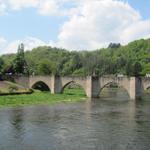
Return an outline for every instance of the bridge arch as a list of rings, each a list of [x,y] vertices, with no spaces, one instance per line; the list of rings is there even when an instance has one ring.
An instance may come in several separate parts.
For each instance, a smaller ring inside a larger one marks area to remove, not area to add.
[[[121,86],[119,82],[113,81],[111,81],[106,83],[100,88],[99,95],[99,97],[104,88],[106,88],[108,86],[112,85],[112,84],[116,86],[118,87],[116,88],[120,88],[124,89],[128,96],[129,97],[130,97],[129,88],[126,86],[122,85]]]
[[[87,85],[88,87],[87,82],[87,78],[85,77],[64,77],[60,78],[61,80],[61,90],[60,88],[61,93],[64,91],[65,87],[66,87],[71,84],[74,84],[81,87],[83,90],[85,95],[88,96]]]
[[[51,91],[50,87],[44,82],[42,81],[38,81],[36,82],[32,85],[31,86],[32,89],[36,89],[42,91]]]
[[[76,85],[77,86],[81,87],[81,90],[82,88],[84,92],[86,95],[86,92],[85,87],[81,84],[77,82],[72,80],[73,81],[70,81],[66,83],[62,86],[61,93],[63,93],[66,87],[72,84]]]
[[[100,90],[100,92],[106,87],[112,84],[114,84],[118,86],[119,88],[119,84],[116,82],[111,81],[113,82],[109,82],[102,86]]]
[[[63,93],[65,88],[69,85],[76,82],[73,81],[71,81],[69,82],[64,85],[63,86],[61,90],[61,93]]]
[[[98,97],[101,90],[110,82],[114,81],[116,82],[121,86],[128,91],[128,95],[129,94],[131,99],[134,100],[141,97],[144,90],[146,90],[150,85],[150,78],[140,77],[129,77],[125,76],[121,77],[111,76],[103,76],[99,77],[91,76],[82,77],[62,76],[28,76],[30,77],[24,76],[14,76],[13,78],[16,83],[24,86],[28,88],[34,87],[33,85],[40,81],[44,82],[49,88],[53,94],[60,93],[67,83],[75,81],[77,84],[81,85],[86,93],[87,96],[91,98],[96,98]]]
[[[150,90],[150,85],[146,87],[146,90]]]

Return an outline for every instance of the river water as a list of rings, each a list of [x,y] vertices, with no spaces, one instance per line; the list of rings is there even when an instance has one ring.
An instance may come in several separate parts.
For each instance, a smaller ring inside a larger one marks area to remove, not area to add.
[[[111,90],[103,92],[100,99],[94,99],[90,101],[88,98],[86,102],[71,103],[69,104],[58,104],[49,106],[43,105],[23,107],[10,108],[0,109],[0,150],[150,150],[150,95],[144,95],[143,100],[141,101],[130,101],[127,95],[124,91],[118,90]]]

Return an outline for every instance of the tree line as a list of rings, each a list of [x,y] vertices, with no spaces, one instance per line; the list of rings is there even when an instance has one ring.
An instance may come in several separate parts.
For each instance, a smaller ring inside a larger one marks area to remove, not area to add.
[[[37,75],[60,75],[64,76],[66,75],[79,76],[96,75],[100,76],[104,75],[117,74],[122,74],[130,76],[137,76],[141,75],[150,74],[150,39],[145,40],[141,39],[142,40],[133,41],[127,45],[123,46],[117,43],[110,43],[108,47],[91,51],[68,51],[64,49],[57,48],[53,48],[49,46],[44,46],[35,48],[31,51],[24,52],[24,44],[19,45],[17,54],[12,54],[2,55],[0,58],[0,72],[2,75],[9,74],[14,74]]]

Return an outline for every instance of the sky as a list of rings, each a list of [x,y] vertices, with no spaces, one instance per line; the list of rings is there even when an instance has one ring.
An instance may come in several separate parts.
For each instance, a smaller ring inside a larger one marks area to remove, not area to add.
[[[146,0],[0,0],[0,55],[8,53],[15,53],[19,44],[23,42],[26,50],[30,50],[35,47],[47,45],[48,46],[63,48],[70,50],[92,50],[107,47],[109,43],[113,42],[116,43],[126,44],[134,40],[145,38],[143,39],[150,38],[150,12],[149,8],[150,4],[150,1]]]

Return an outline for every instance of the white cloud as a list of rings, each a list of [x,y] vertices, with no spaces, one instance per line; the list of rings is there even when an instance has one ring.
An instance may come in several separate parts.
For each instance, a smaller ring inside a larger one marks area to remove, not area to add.
[[[119,42],[124,44],[130,42],[128,41],[134,40],[138,38],[144,38],[149,37],[150,33],[150,20],[144,21],[143,22],[142,18],[139,13],[134,9],[127,3],[121,1],[111,0],[96,0],[90,1],[92,0],[88,0],[84,4],[82,0],[80,4],[76,9],[79,11],[77,11],[73,10],[77,13],[72,14],[70,18],[67,22],[65,22],[58,37],[58,43],[57,43],[60,47],[64,47],[70,49],[78,49],[76,50],[85,49],[96,49],[98,48],[107,46],[110,42]]]
[[[0,37],[0,45],[2,45],[6,43],[6,40],[2,37]]]
[[[37,6],[38,12],[40,15],[47,16],[68,16],[72,13],[70,12],[73,12],[74,8],[78,3],[79,5],[79,1],[78,0],[74,1],[76,0],[39,0],[39,2]],[[69,7],[65,7],[68,5],[69,5]],[[75,9],[76,11],[76,8]]]
[[[56,15],[60,13],[59,6],[59,5],[56,0],[45,0],[47,1],[40,2],[38,8],[39,6],[39,14],[44,15]]]
[[[4,53],[5,51],[5,47],[7,43],[8,42],[4,39],[6,38],[0,37],[0,53]]]
[[[124,43],[126,43],[130,41],[132,41],[136,39],[145,38],[150,38],[150,20],[145,20],[147,21],[138,20],[140,21],[135,22],[128,27],[123,30],[123,36],[121,37],[121,41]]]
[[[144,38],[150,38],[150,20],[143,20],[139,12],[133,8],[127,3],[120,0],[8,0],[10,6],[14,9],[18,10],[27,7],[33,7],[37,8],[38,13],[42,15],[64,15],[68,16],[68,20],[64,22],[61,27],[60,32],[58,36],[58,40],[55,42],[51,41],[50,43],[47,43],[35,38],[27,38],[21,41],[27,45],[27,49],[31,49],[40,45],[47,45],[52,44],[52,46],[55,46],[70,49],[76,50],[87,49],[95,49],[107,46],[110,42],[120,42],[121,44],[125,44],[133,40]],[[21,40],[16,41],[12,42],[6,47],[6,52],[16,52],[17,47]],[[0,0],[0,6],[6,2],[7,0]],[[68,3],[69,7],[64,6]]]
[[[31,50],[36,47],[40,46],[44,46],[49,44],[37,38],[33,37],[28,37],[21,42],[24,43],[25,45],[25,47],[26,50]]]
[[[1,15],[5,14],[6,10],[6,4],[4,3],[0,0],[0,15]]]
[[[25,8],[28,7],[26,8],[31,7],[36,7],[38,5],[38,1],[40,0],[8,0],[8,4],[9,4],[11,9],[18,10],[23,9],[21,8]]]
[[[16,40],[6,44],[6,42],[4,46],[3,45],[4,50],[1,50],[2,47],[0,47],[0,54],[12,53],[16,53],[18,48],[18,46],[20,43],[24,43],[25,47],[25,50],[31,50],[36,47],[41,46],[45,46],[47,45],[48,47],[49,43],[47,43],[39,39],[32,37],[26,37],[25,39],[21,40]],[[1,40],[0,38],[0,44],[1,46],[1,41],[4,43],[3,39]]]
[[[0,14],[4,13],[5,12],[10,10],[14,10],[16,11],[21,10],[25,8],[36,8],[38,13],[41,15],[51,16],[52,15],[58,15],[56,16],[61,15],[59,16],[65,15],[67,10],[63,7],[66,2],[69,2],[69,0],[0,0]]]

